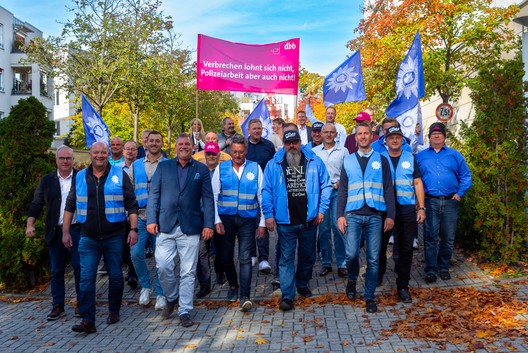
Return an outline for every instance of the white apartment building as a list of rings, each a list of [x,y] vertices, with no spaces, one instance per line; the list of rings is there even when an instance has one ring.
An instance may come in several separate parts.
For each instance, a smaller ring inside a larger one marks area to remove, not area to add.
[[[270,104],[267,104],[271,120],[279,117],[287,121],[292,120],[295,116],[296,109],[295,104],[296,97],[293,95],[282,95],[276,94],[256,93],[236,92],[232,92],[239,106],[240,124],[244,121],[255,108],[262,98],[268,98],[271,100]]]
[[[16,105],[18,100],[33,96],[43,103],[47,110],[49,119],[53,119],[53,81],[49,74],[49,71],[34,64],[24,64],[20,61],[26,58],[23,49],[24,45],[31,42],[35,38],[42,38],[43,32],[30,24],[15,17],[13,13],[0,6],[0,120],[8,115],[12,106]]]

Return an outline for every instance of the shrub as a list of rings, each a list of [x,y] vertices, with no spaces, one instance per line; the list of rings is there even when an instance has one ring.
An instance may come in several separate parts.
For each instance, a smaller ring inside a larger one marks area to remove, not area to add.
[[[25,234],[26,214],[34,192],[41,178],[54,169],[54,159],[53,154],[46,152],[53,139],[54,123],[47,118],[46,108],[34,97],[19,100],[18,104],[12,107],[8,117],[0,122],[0,190],[0,283],[10,288],[23,288],[37,283],[49,268],[48,263],[47,247],[44,240],[44,233],[42,221],[36,223],[37,236],[31,239],[26,238]]]
[[[465,244],[478,250],[481,259],[495,262],[508,264],[517,262],[524,246],[528,232],[528,218],[526,213],[527,201],[526,192],[528,184],[526,175],[528,156],[526,141],[528,123],[526,117],[527,100],[524,94],[528,87],[523,82],[523,64],[520,53],[512,60],[497,60],[482,64],[479,74],[470,84],[476,115],[472,125],[463,127],[462,134],[464,139],[463,150],[473,176],[473,185],[462,204],[459,228],[459,237]]]

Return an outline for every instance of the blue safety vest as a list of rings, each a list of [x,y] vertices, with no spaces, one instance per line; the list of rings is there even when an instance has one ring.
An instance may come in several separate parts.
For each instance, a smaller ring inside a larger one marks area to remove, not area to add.
[[[107,177],[104,187],[105,214],[108,221],[112,223],[121,222],[126,220],[126,215],[124,203],[123,188],[123,169],[116,166],[112,166]],[[77,221],[80,223],[85,223],[87,216],[88,192],[86,178],[86,169],[85,169],[78,172],[76,176],[76,195]]]
[[[258,163],[250,161],[246,161],[246,165],[240,179],[233,170],[233,165],[231,160],[221,162],[219,167],[221,190],[218,197],[218,213],[221,215],[238,215],[244,218],[249,218],[256,217],[258,208],[258,200],[257,196],[258,188]]]
[[[135,189],[135,194],[139,209],[147,206],[148,193],[149,189],[148,185],[150,181],[149,181],[147,176],[145,167],[144,158],[136,160],[133,164],[133,168]],[[167,160],[167,159],[163,157],[160,162]],[[151,177],[152,178],[155,173],[155,171]]]
[[[396,189],[396,196],[398,204],[403,205],[415,205],[415,190],[413,184],[414,162],[414,158],[412,153],[402,150],[402,152],[395,172],[392,161],[390,164],[391,171]],[[391,158],[390,157],[387,152],[387,158]]]
[[[366,204],[370,207],[380,211],[386,211],[386,206],[384,196],[382,163],[380,153],[374,151],[371,156],[366,167],[364,175],[355,153],[344,158],[344,168],[348,177],[348,191],[346,208],[346,212],[358,210]]]

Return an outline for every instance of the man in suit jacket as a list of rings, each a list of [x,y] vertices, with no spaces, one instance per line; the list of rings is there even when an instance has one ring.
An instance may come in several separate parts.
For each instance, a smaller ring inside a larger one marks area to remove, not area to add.
[[[160,163],[152,179],[147,206],[147,231],[153,235],[159,232],[155,256],[160,284],[167,299],[167,304],[162,313],[162,319],[168,318],[174,310],[176,302],[179,296],[179,316],[183,327],[193,326],[189,313],[193,307],[194,285],[200,239],[200,233],[205,241],[212,237],[214,230],[214,202],[209,169],[203,164],[192,159],[192,143],[188,134],[180,134],[176,140],[176,158]],[[180,261],[180,280],[179,287],[174,271],[175,267],[174,260],[178,253]]]
[[[297,122],[299,130],[299,133],[301,137],[301,142],[304,146],[305,145],[312,141],[312,127],[306,125],[307,120],[305,111],[301,111],[303,110],[297,112]]]
[[[62,242],[62,233],[63,215],[67,196],[70,190],[72,180],[78,171],[73,168],[74,155],[72,149],[66,146],[60,146],[56,152],[56,158],[57,170],[50,173],[42,178],[34,194],[34,198],[29,208],[26,232],[26,236],[30,238],[36,234],[34,224],[41,212],[44,205],[47,209],[45,223],[45,240],[49,248],[51,271],[51,292],[53,300],[53,309],[47,317],[48,320],[56,320],[65,315],[64,306],[65,291],[64,274],[68,255],[68,251]],[[69,251],[74,271],[75,285],[77,296],[77,302],[79,303],[79,292],[80,266],[78,248],[80,236],[80,230],[74,217],[71,231],[73,246]],[[79,315],[78,308],[74,312]]]

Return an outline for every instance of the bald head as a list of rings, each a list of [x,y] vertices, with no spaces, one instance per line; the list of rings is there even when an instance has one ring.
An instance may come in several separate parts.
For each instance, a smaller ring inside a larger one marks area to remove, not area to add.
[[[112,159],[114,160],[118,160],[122,157],[124,148],[124,144],[122,139],[119,137],[115,137],[111,139],[110,144],[110,150],[112,155]]]
[[[92,163],[92,167],[96,170],[105,170],[107,166],[109,161],[109,157],[108,148],[106,144],[102,142],[97,142],[91,145],[90,152],[90,158]]]

